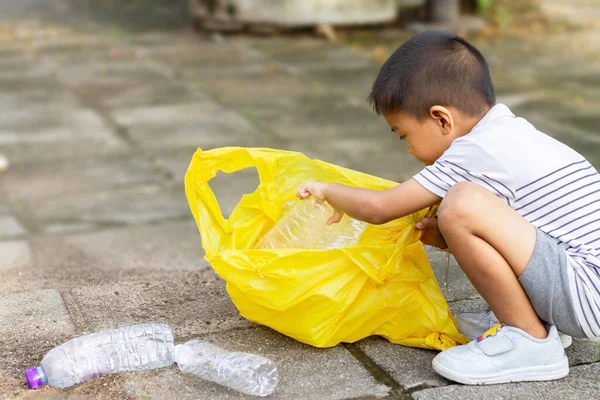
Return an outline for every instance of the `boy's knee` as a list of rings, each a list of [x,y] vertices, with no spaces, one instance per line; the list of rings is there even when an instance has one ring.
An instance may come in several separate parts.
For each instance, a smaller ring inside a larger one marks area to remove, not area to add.
[[[444,231],[453,226],[457,226],[461,221],[463,222],[469,218],[474,214],[475,206],[481,194],[481,190],[485,190],[478,185],[468,182],[460,182],[451,187],[442,201],[438,210],[438,222],[440,230]]]

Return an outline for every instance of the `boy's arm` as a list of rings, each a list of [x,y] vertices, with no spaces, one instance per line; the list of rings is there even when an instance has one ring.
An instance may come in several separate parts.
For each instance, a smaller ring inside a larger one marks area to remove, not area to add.
[[[300,185],[297,194],[299,198],[305,199],[312,195],[320,199],[329,202],[337,211],[327,223],[339,222],[344,212],[353,218],[373,224],[382,224],[408,215],[440,202],[441,198],[426,189],[415,180],[411,179],[391,189],[384,191],[378,191],[351,187],[343,185],[311,181]]]

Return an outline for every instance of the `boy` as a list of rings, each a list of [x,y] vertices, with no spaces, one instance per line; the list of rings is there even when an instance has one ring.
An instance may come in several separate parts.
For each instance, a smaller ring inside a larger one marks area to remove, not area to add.
[[[327,223],[338,223],[344,214],[374,224],[382,224],[441,202],[436,218],[422,220],[416,227],[424,231],[422,242],[450,251],[462,269],[495,314],[458,316],[459,327],[466,336],[480,336],[469,344],[452,348],[437,355],[433,361],[434,370],[448,379],[467,384],[477,384],[558,379],[567,376],[570,368],[557,330],[575,337],[600,337],[600,175],[579,153],[537,130],[524,119],[515,117],[505,105],[495,103],[494,90],[487,64],[480,52],[465,40],[450,33],[431,31],[414,37],[399,47],[383,66],[374,83],[370,99],[377,113],[382,114],[394,133],[406,142],[407,151],[427,166],[413,178],[387,191],[380,192],[314,181],[301,184],[296,195],[302,199],[314,196],[329,203],[337,210]]]

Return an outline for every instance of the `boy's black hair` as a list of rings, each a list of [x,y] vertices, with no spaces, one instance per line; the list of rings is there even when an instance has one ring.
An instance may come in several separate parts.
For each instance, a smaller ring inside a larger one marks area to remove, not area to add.
[[[430,108],[435,105],[453,106],[470,116],[479,116],[489,107],[495,104],[494,88],[486,60],[478,50],[464,39],[448,32],[440,31],[427,31],[410,39],[399,47],[383,65],[373,85],[369,100],[377,114],[402,111],[407,112],[421,120],[428,116]]]

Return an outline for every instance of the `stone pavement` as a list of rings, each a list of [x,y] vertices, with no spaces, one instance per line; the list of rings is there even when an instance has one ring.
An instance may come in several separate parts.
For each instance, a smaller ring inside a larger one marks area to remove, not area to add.
[[[203,259],[199,237],[184,196],[182,179],[196,147],[261,146],[301,151],[311,156],[401,182],[421,167],[407,155],[381,119],[370,111],[365,99],[379,66],[372,55],[400,44],[407,34],[393,30],[351,36],[347,46],[338,46],[304,35],[262,38],[240,36],[207,38],[184,30],[137,30],[84,19],[66,9],[61,18],[40,22],[23,15],[0,22],[0,149],[12,163],[0,182],[0,398],[15,399],[213,399],[244,398],[229,390],[179,373],[176,368],[100,378],[72,389],[27,391],[21,371],[39,362],[47,350],[77,335],[130,323],[158,321],[172,325],[177,341],[199,336],[230,349],[264,354],[279,363],[282,381],[273,399],[464,399],[597,398],[600,390],[597,344],[578,340],[567,353],[573,369],[569,377],[558,382],[479,387],[458,386],[437,376],[429,367],[435,352],[392,345],[377,337],[324,350],[308,347],[241,318],[232,304],[221,281]],[[547,131],[570,144],[600,166],[599,104],[600,60],[597,54],[599,30],[590,30],[516,37],[474,37],[490,60],[500,99]],[[255,172],[249,171],[217,178],[213,186],[227,215],[242,195],[257,186]],[[450,272],[450,291],[443,289],[454,311],[484,309],[484,304],[455,264]],[[430,250],[435,274],[443,280],[443,256]]]

